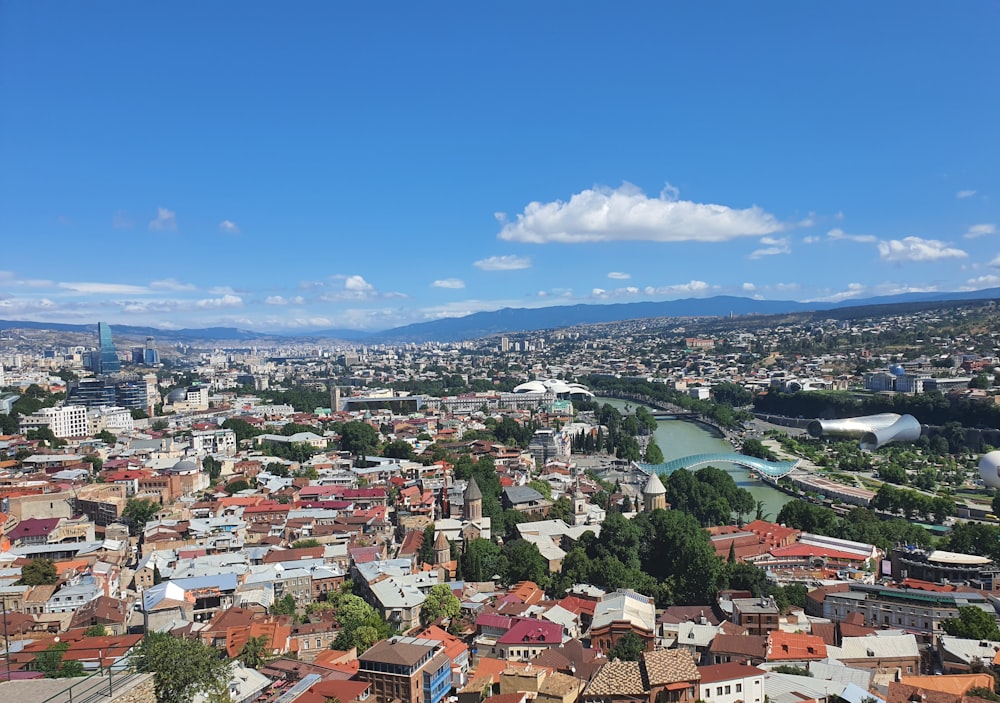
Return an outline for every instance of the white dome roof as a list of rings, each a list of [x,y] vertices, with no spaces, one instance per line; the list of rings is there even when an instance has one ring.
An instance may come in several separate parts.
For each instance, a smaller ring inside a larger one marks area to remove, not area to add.
[[[990,452],[983,456],[979,463],[979,473],[984,482],[988,487],[995,488],[1000,488],[1000,450]]]
[[[578,383],[568,383],[559,379],[542,379],[525,382],[513,388],[513,392],[518,393],[543,393],[547,391],[560,395],[584,394],[590,396],[594,395],[590,390]]]
[[[512,391],[516,393],[543,393],[546,389],[545,385],[539,381],[529,381],[516,386]]]

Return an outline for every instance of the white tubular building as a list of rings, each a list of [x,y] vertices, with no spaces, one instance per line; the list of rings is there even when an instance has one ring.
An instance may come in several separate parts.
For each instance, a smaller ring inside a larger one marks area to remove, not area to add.
[[[900,415],[892,412],[867,416],[827,420],[813,420],[808,427],[809,433],[814,437],[833,436],[858,437],[861,449],[870,451],[889,443],[900,441],[914,441],[921,436],[921,424],[911,415]]]

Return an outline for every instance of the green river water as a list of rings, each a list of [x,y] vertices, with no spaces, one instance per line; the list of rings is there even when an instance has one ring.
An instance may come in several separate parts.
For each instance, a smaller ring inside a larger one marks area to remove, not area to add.
[[[654,435],[666,461],[697,454],[727,452],[734,451],[733,446],[713,428],[696,422],[677,420],[660,420]],[[762,501],[764,505],[765,517],[774,520],[783,505],[794,498],[752,477],[741,467],[731,464],[720,464],[718,468],[722,469],[731,475],[739,486],[748,490],[753,496],[755,501]],[[611,398],[602,397],[597,399],[600,403],[607,403],[624,412],[626,405],[634,408],[637,403]]]

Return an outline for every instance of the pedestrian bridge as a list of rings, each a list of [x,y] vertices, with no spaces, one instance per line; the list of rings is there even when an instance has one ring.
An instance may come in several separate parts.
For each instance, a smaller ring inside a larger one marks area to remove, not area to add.
[[[728,463],[740,465],[750,471],[773,478],[780,478],[791,472],[798,465],[798,460],[786,461],[770,461],[734,452],[732,453],[714,453],[693,455],[676,459],[660,464],[652,464],[638,463],[639,468],[647,474],[655,473],[668,475],[679,469],[693,469],[723,463]]]

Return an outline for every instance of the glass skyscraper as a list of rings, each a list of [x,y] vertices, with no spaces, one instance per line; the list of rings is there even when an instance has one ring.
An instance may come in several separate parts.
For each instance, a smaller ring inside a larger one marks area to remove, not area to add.
[[[116,349],[114,345],[110,326],[104,322],[98,322],[99,351],[99,357],[97,367],[95,370],[98,374],[111,374],[120,372],[121,368]]]

